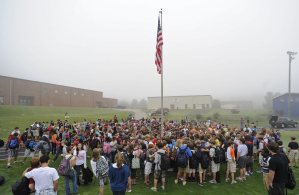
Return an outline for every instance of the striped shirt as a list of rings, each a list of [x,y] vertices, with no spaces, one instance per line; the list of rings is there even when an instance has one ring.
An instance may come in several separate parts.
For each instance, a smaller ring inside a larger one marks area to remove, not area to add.
[[[263,169],[263,173],[265,174],[269,174],[269,163],[268,165],[270,158],[270,156],[266,157],[268,158],[263,158],[263,166],[262,164]]]

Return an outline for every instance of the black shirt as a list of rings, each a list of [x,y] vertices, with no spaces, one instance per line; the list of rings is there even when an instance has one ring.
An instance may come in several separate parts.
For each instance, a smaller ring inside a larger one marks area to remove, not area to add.
[[[297,142],[290,142],[288,146],[290,148],[292,149],[290,150],[298,150],[298,146],[299,147]]]
[[[278,154],[273,155],[270,160],[269,163],[269,169],[273,171],[275,171],[275,173],[274,177],[273,182],[282,183],[287,183],[288,181],[288,165],[289,161],[285,155],[281,153],[276,153]]]

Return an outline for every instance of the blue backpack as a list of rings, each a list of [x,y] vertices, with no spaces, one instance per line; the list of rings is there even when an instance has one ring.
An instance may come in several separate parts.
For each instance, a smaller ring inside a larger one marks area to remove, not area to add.
[[[30,150],[31,151],[35,151],[36,150],[36,146],[37,146],[36,142],[32,141],[30,141],[28,145]]]
[[[170,153],[172,153],[172,151],[173,145],[171,144],[169,144],[167,148],[169,148]]]
[[[12,138],[9,143],[9,147],[10,149],[14,149],[18,147],[19,146],[18,139],[16,138]]]
[[[178,167],[182,168],[186,168],[188,165],[188,158],[186,153],[184,152],[186,151],[188,147],[184,148],[186,149],[179,149],[179,153],[177,157],[177,161]]]

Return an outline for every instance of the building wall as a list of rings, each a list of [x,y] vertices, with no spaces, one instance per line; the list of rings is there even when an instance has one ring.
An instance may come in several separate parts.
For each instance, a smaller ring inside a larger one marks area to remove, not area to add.
[[[273,114],[275,115],[279,115],[279,112],[276,111],[282,110],[283,112],[283,116],[288,116],[288,94],[285,94],[283,95],[273,99]],[[299,94],[291,94],[291,97],[293,101],[291,101],[291,116],[299,116]]]
[[[4,102],[2,103],[5,105],[10,105],[10,92],[11,94],[11,105],[19,105],[19,101],[26,99],[28,105],[28,98],[31,100],[29,104],[33,106],[49,106],[52,102],[52,106],[67,107],[97,107],[97,103],[101,102],[100,103],[102,106],[98,107],[103,107],[103,103],[104,101],[109,102],[109,104],[118,105],[118,100],[109,98],[103,98],[103,92],[95,91],[64,86],[45,83],[14,78],[0,76],[0,97],[3,97]]]
[[[194,109],[193,105],[195,104],[195,109],[202,109],[203,107],[203,103],[205,108],[211,108],[212,104],[212,97],[209,95],[206,95],[202,96],[168,96],[163,98],[163,105],[165,108],[174,109],[186,109],[186,103],[187,105],[187,109]],[[156,109],[161,107],[161,97],[148,97],[148,109]]]

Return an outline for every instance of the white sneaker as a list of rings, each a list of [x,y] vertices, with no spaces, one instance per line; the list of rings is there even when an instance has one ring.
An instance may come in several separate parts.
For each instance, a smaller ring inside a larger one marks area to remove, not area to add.
[[[180,182],[181,181],[185,180],[183,178],[179,178]]]
[[[26,162],[24,161],[20,161],[24,164]]]
[[[165,188],[165,186],[161,186],[161,189],[164,190]]]
[[[236,180],[241,181],[243,181],[243,179],[239,177],[236,177]]]
[[[18,161],[14,161],[14,163],[18,163]]]
[[[245,176],[249,176],[251,175],[247,172],[245,172]]]

